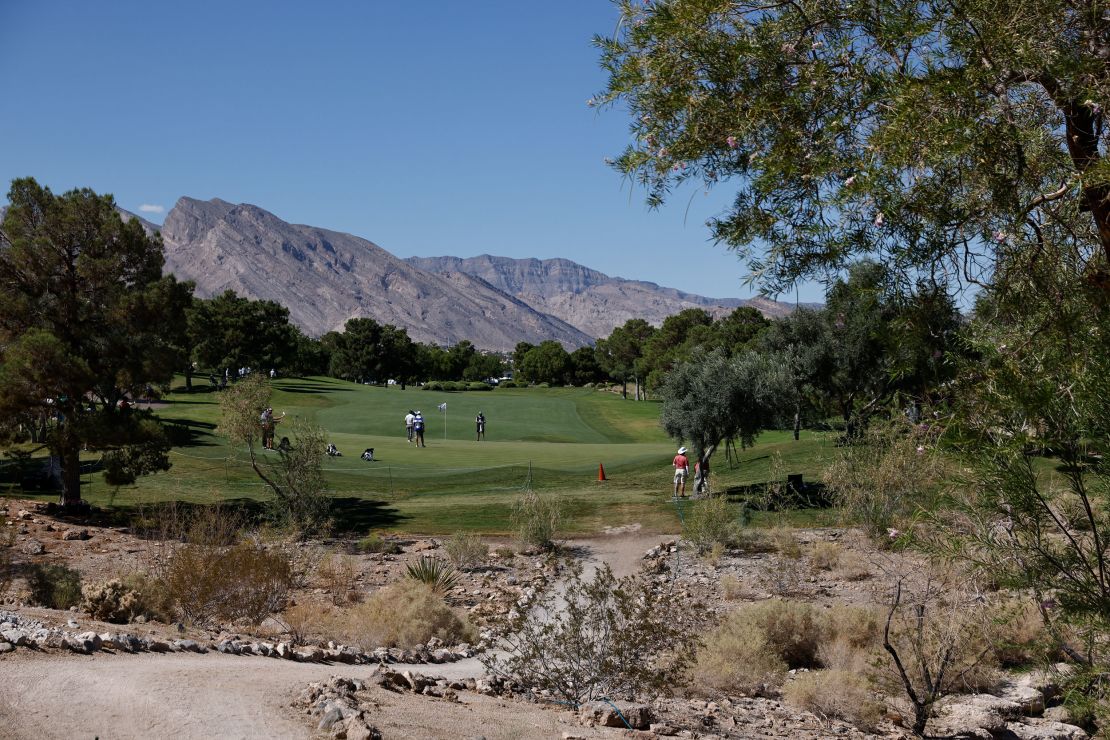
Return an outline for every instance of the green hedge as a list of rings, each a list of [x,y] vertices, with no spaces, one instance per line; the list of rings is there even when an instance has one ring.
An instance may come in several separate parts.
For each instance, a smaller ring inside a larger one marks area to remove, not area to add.
[[[423,390],[451,392],[470,391],[491,391],[494,387],[480,381],[434,381],[426,383],[423,387]]]

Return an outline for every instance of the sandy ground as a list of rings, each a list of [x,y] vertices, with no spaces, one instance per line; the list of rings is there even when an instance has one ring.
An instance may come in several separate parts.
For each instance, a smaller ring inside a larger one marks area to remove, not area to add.
[[[77,655],[66,653],[43,654],[20,650],[0,658],[0,738],[311,738],[312,722],[289,705],[308,682],[324,680],[333,675],[356,677],[369,675],[373,667],[305,664],[264,658],[207,654]],[[590,730],[575,723],[568,713],[464,692],[461,705],[421,696],[397,695],[378,690],[380,709],[372,719],[387,738],[504,738],[561,737],[565,731],[584,736],[602,736],[603,730]],[[643,553],[665,538],[626,531],[568,543],[583,559],[587,572],[607,561],[618,577],[637,571]],[[482,675],[482,668],[476,659],[451,664],[411,666],[414,671],[451,678]]]

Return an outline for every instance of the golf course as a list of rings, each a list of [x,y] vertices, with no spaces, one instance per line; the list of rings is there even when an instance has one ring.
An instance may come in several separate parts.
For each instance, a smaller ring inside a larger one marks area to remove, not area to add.
[[[567,533],[587,533],[636,524],[648,531],[680,531],[680,511],[671,500],[671,461],[677,445],[659,427],[659,402],[624,400],[619,394],[591,388],[500,388],[487,392],[443,392],[361,385],[323,377],[275,379],[272,400],[280,440],[297,417],[321,426],[343,456],[324,458],[323,468],[334,505],[336,531],[350,533],[385,530],[441,534],[462,530],[493,534],[508,532],[511,506],[517,494],[527,489],[563,498]],[[220,433],[219,393],[202,381],[189,394],[179,376],[170,392],[151,408],[176,430],[171,470],[140,478],[134,486],[109,487],[97,471],[83,475],[83,496],[93,504],[126,515],[149,505],[171,501],[254,506],[270,494],[251,468],[246,448],[232,448]],[[792,472],[814,480],[833,451],[833,433],[805,431],[798,442],[787,431],[770,431],[730,462],[722,450],[714,457],[714,490],[737,493]],[[409,409],[422,411],[427,421],[426,447],[420,449],[406,440],[403,418]],[[832,511],[792,512],[805,521],[832,521]],[[480,410],[488,420],[485,440],[476,441],[474,418]],[[264,466],[276,459],[278,453],[257,449]],[[82,456],[92,472],[98,455],[93,450]],[[364,448],[374,448],[374,463],[359,459]],[[598,481],[599,464],[604,466],[607,481]],[[39,494],[47,501],[55,494]]]

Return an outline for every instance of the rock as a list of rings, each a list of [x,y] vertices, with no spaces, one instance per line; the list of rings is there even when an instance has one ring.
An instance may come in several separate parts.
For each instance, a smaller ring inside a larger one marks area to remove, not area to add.
[[[276,647],[276,652],[279,658],[288,659],[293,658],[293,652],[291,644],[286,642],[279,642]]]
[[[939,713],[937,721],[953,734],[973,732],[980,729],[992,733],[1004,732],[1009,721],[1019,718],[1022,713],[1021,704],[988,694],[954,697],[946,703]]]
[[[0,654],[10,652],[12,652],[15,648],[11,643],[7,642],[0,642]]]
[[[345,729],[346,731],[346,740],[380,740],[381,736],[380,732],[375,728],[367,725],[365,721],[357,717],[348,718]]]
[[[32,539],[24,543],[22,550],[26,555],[42,555],[45,551],[45,546],[37,540]]]
[[[172,649],[170,644],[155,638],[152,638],[146,641],[146,646],[149,651],[159,653],[164,653],[171,652]]]
[[[0,639],[17,647],[27,645],[31,642],[24,631],[16,629],[6,629],[0,632]]]
[[[678,730],[671,725],[664,723],[654,723],[649,726],[649,730],[657,735],[664,736],[672,736],[677,734]]]
[[[325,712],[318,724],[317,729],[322,730],[327,730],[342,719],[342,713],[340,709],[336,707],[334,707]]]
[[[1022,713],[1031,716],[1038,716],[1042,714],[1045,708],[1045,695],[1037,688],[1023,681],[1005,681],[999,689],[998,695],[1002,698],[1020,705]]]
[[[653,710],[649,706],[640,704],[626,704],[614,706],[608,702],[602,701],[596,701],[583,704],[579,710],[579,718],[582,722],[609,727],[629,727],[638,730],[647,730],[655,718]]]
[[[1066,706],[1060,705],[1061,706],[1050,707],[1045,710],[1042,717],[1046,720],[1070,724],[1074,724],[1074,718]]]
[[[81,541],[90,539],[90,535],[87,529],[68,529],[63,532],[62,539],[68,541]]]
[[[1037,718],[1029,718],[1019,722],[1011,722],[1006,725],[1006,729],[1016,737],[1025,740],[1082,740],[1088,737],[1087,733],[1082,729],[1073,725]]]
[[[174,647],[181,651],[197,653],[206,653],[207,649],[194,640],[188,639],[182,639],[174,642]]]
[[[102,641],[100,637],[96,632],[88,631],[78,635],[77,638],[78,639],[91,644],[93,651],[101,649],[102,645]]]

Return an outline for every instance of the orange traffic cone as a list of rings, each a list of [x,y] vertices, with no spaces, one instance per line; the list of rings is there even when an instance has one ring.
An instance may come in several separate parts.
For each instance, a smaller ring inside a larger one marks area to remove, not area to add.
[[[607,479],[604,469],[603,464],[599,463],[599,468],[597,481],[601,481],[606,481]]]

